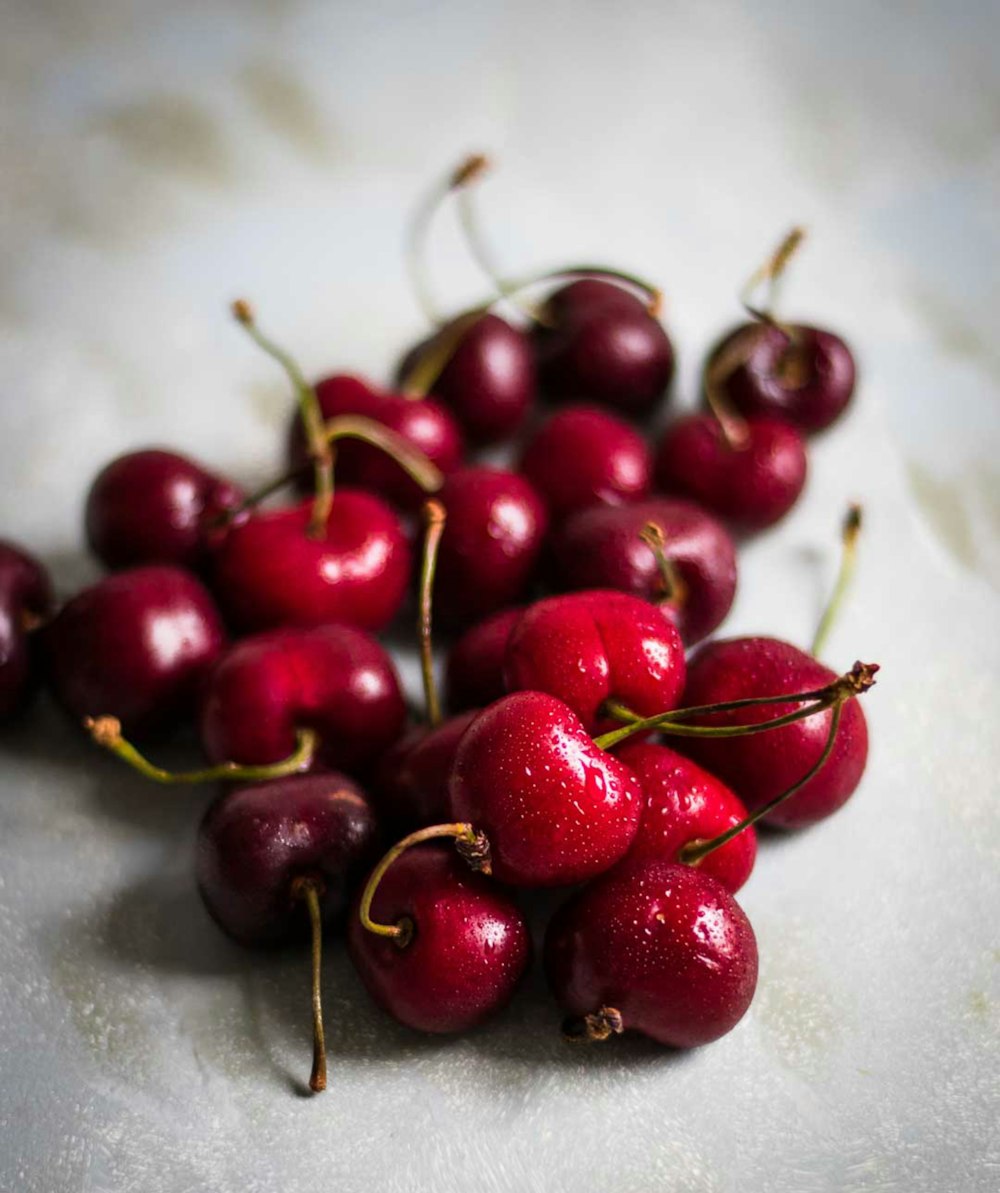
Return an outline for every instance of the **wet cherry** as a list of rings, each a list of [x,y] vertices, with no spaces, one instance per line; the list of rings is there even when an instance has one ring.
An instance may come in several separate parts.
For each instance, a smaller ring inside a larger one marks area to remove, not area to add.
[[[24,708],[36,688],[39,676],[32,636],[49,616],[53,603],[52,586],[46,569],[35,557],[13,542],[0,539],[0,723]]]

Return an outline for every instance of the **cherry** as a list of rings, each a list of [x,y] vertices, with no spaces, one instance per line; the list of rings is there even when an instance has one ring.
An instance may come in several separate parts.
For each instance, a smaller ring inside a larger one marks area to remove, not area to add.
[[[641,812],[642,792],[637,779],[622,763],[595,745],[578,716],[562,701],[538,691],[522,691],[506,696],[482,712],[465,731],[458,746],[451,777],[450,792],[453,815],[487,838],[493,872],[500,881],[520,886],[551,886],[583,881],[607,869],[626,854],[634,838]]]
[[[53,602],[52,586],[46,569],[36,558],[12,542],[0,539],[0,723],[20,711],[33,693],[38,678],[32,642],[32,634],[49,616]]]
[[[216,537],[219,520],[242,504],[245,495],[233,482],[210,472],[188,457],[162,449],[146,449],[121,455],[107,465],[93,481],[86,500],[85,527],[89,547],[104,564],[113,569],[155,563],[199,567]]]
[[[747,1012],[757,983],[758,957],[755,935],[745,914],[726,889],[707,873],[656,858],[629,859],[592,883],[556,912],[547,929],[544,950],[545,970],[556,999],[571,1017],[564,1030],[573,1038],[596,1042],[627,1029],[637,1030],[664,1045],[687,1048],[706,1044],[729,1032]]]
[[[466,730],[478,714],[478,710],[468,710],[429,728],[422,726],[411,729],[386,752],[379,765],[373,785],[381,817],[392,835],[400,836],[421,827],[450,819],[452,815],[448,787],[457,749]]]
[[[533,484],[546,503],[553,521],[557,523],[575,513],[593,506],[620,506],[644,498],[650,489],[652,467],[649,449],[643,437],[624,421],[596,407],[575,405],[568,407],[550,417],[530,438],[521,456],[519,469]]]
[[[69,600],[43,632],[47,674],[54,694],[74,718],[110,716],[118,719],[129,733],[138,737],[168,727],[194,713],[205,678],[223,650],[225,637],[221,619],[208,592],[194,576],[179,568],[159,565],[131,569],[110,575]]]
[[[405,717],[405,707],[393,662],[378,642],[367,634],[344,624],[274,630],[241,640],[225,654],[211,674],[202,708],[200,732],[203,745],[211,761],[229,760],[246,764],[266,764],[287,757],[295,746],[296,730],[307,726],[318,731],[320,760],[328,767],[356,773],[370,767],[399,736]]]
[[[552,555],[560,586],[568,589],[615,588],[660,605],[674,621],[688,646],[707,636],[725,619],[734,598],[737,581],[736,551],[732,538],[721,522],[693,502],[682,499],[656,498],[617,508],[595,507],[572,516],[552,535]],[[659,539],[651,546],[646,526],[658,527]]]
[[[615,755],[634,772],[642,785],[645,801],[637,834],[629,853],[630,858],[653,858],[674,862],[684,861],[685,846],[710,840],[742,823],[747,818],[747,810],[734,793],[720,781],[686,757],[664,746],[641,742],[629,742]],[[748,827],[731,840],[705,856],[699,864],[702,870],[717,880],[731,893],[738,891],[751,875],[756,855],[756,834],[753,827]]]
[[[448,708],[454,713],[473,708],[481,708],[500,698],[507,691],[503,675],[504,660],[510,636],[523,611],[523,607],[517,606],[491,615],[470,628],[456,641],[448,657],[446,675],[446,691]]]
[[[651,716],[675,707],[684,687],[685,665],[683,648],[676,628],[660,609],[627,594],[608,590],[595,590],[544,599],[525,610],[510,637],[505,660],[505,679],[508,691],[531,690],[550,693],[569,706],[590,730],[597,731],[605,722],[605,707],[610,700],[622,705],[638,716]]]
[[[426,1032],[449,1033],[470,1030],[507,1005],[531,960],[531,937],[523,914],[506,891],[473,871],[450,850],[435,844],[408,850],[383,870],[372,898],[370,881],[368,907],[362,898],[350,917],[348,932],[349,953],[366,988],[376,1003],[404,1025]]]

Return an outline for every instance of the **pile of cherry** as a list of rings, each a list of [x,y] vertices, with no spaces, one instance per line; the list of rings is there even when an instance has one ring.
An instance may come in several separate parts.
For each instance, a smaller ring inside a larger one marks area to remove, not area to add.
[[[755,864],[757,821],[789,830],[827,818],[856,790],[866,762],[868,731],[856,697],[871,687],[876,666],[859,664],[840,676],[816,659],[837,600],[832,601],[811,652],[767,636],[701,642],[721,625],[735,596],[737,557],[734,539],[774,524],[796,503],[806,476],[805,436],[829,426],[847,408],[855,384],[851,352],[835,334],[775,318],[772,291],[800,237],[793,232],[751,281],[745,304],[750,316],[712,350],[704,370],[704,409],[673,419],[655,447],[642,429],[665,401],[673,370],[673,346],[656,315],[659,293],[637,277],[590,266],[510,282],[490,273],[493,299],[454,318],[439,318],[426,292],[423,257],[433,211],[453,194],[473,253],[486,263],[469,195],[483,163],[472,158],[419,208],[411,243],[415,281],[436,329],[402,358],[393,392],[341,373],[310,384],[287,354],[261,332],[247,303],[234,304],[237,321],[285,370],[296,397],[285,475],[249,497],[234,483],[169,450],[136,450],[109,463],[94,481],[85,506],[88,545],[112,573],[55,609],[45,569],[16,545],[0,543],[0,719],[19,714],[40,680],[96,741],[157,782],[218,782],[222,787],[197,831],[196,879],[206,907],[225,933],[251,947],[312,940],[315,1090],[326,1085],[320,979],[322,934],[345,927],[350,955],[373,1000],[403,1023],[425,1032],[464,1032],[506,1005],[531,962],[532,944],[519,890],[575,886],[544,932],[544,968],[570,1038],[596,1042],[631,1028],[673,1047],[699,1046],[728,1032],[746,1012],[758,978],[755,933],[734,897]],[[427,709],[411,727],[392,656],[375,637],[412,604],[416,612]],[[201,771],[167,773],[136,748],[194,720],[208,764]],[[434,679],[431,622],[450,636],[444,718]],[[516,469],[470,464],[467,451],[516,442]],[[851,510],[836,598],[847,585],[859,517]],[[264,499],[294,485],[299,494],[276,505]],[[539,419],[542,401],[560,408]]]

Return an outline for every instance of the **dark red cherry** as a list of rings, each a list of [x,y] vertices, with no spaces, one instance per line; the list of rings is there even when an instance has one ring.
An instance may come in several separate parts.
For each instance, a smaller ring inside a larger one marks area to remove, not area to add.
[[[400,1022],[419,1031],[449,1033],[471,1030],[507,1005],[531,960],[530,936],[524,916],[509,894],[482,874],[473,872],[451,847],[431,844],[408,850],[393,862],[380,881],[372,902],[372,918],[383,925],[409,924],[406,937],[396,940],[373,934],[362,925],[357,904],[352,910],[348,931],[348,950],[362,980],[375,1002]]]
[[[681,851],[692,842],[709,841],[739,824],[746,818],[747,810],[735,794],[724,784],[688,758],[664,746],[643,742],[630,742],[619,749],[615,755],[631,769],[641,783],[645,800],[638,831],[628,856],[632,858],[653,858],[674,862],[682,862]],[[699,868],[720,882],[732,894],[745,884],[754,866],[757,842],[754,827],[748,827],[727,843],[707,855],[699,864]]]
[[[506,696],[479,714],[463,735],[455,757],[450,788],[453,816],[485,834],[489,842],[493,874],[499,881],[521,886],[552,886],[584,881],[608,868],[625,855],[634,838],[641,812],[642,792],[636,777],[618,760],[595,745],[581,721],[567,705],[547,694],[523,691]]]
[[[53,603],[52,587],[46,569],[36,558],[12,542],[0,539],[0,723],[16,713],[27,703],[37,686],[38,674],[32,643],[32,634],[49,616]]]
[[[716,369],[718,390],[734,409],[744,416],[781,419],[807,435],[825,429],[840,417],[850,403],[855,388],[856,372],[854,359],[846,343],[835,334],[805,325],[786,325],[792,334],[791,339],[782,327],[757,321],[736,327],[713,350],[706,365],[707,371],[727,356],[738,362],[727,369]]]
[[[465,731],[478,714],[478,710],[470,710],[448,719],[435,727],[415,727],[398,740],[385,754],[379,765],[373,785],[382,819],[391,837],[398,838],[418,828],[451,819],[448,785],[457,748]]]
[[[519,606],[493,614],[470,628],[456,641],[448,656],[446,675],[446,698],[448,707],[453,713],[484,707],[506,694],[503,671],[507,646],[512,632],[524,609]]]
[[[642,499],[650,490],[652,465],[649,449],[644,438],[624,421],[593,406],[571,406],[551,416],[530,438],[521,457],[520,470],[533,484],[546,503],[554,523],[592,506],[619,506]]]
[[[595,590],[540,600],[523,613],[511,635],[505,659],[505,680],[508,691],[529,690],[549,693],[570,707],[592,733],[608,726],[603,709],[607,700],[617,701],[639,716],[652,716],[676,707],[685,685],[685,663],[682,643],[674,624],[659,608],[627,594],[608,590]]]
[[[594,507],[574,515],[552,535],[552,555],[560,586],[569,589],[614,588],[663,606],[678,627],[685,643],[691,645],[709,634],[726,618],[734,598],[737,582],[736,550],[731,536],[722,523],[694,502],[682,499],[656,498],[617,508]],[[664,578],[652,548],[639,536],[650,522],[662,530],[665,556],[672,562],[681,583],[681,591],[664,602]]]
[[[405,597],[410,575],[411,551],[397,515],[379,497],[357,490],[338,488],[323,536],[315,539],[308,532],[312,510],[311,499],[292,507],[256,512],[241,525],[234,526],[216,551],[212,570],[213,588],[228,619],[242,631],[251,631],[286,625],[307,626],[338,622],[376,631],[391,622]]]
[[[96,477],[86,498],[85,529],[90,550],[107,566],[112,569],[157,563],[199,567],[219,532],[219,517],[237,508],[245,497],[241,489],[230,481],[213,473],[185,456],[167,450],[149,449],[127,453],[110,462]]]
[[[118,719],[127,735],[140,737],[152,731],[169,728],[194,714],[205,679],[224,648],[225,637],[221,619],[207,590],[193,575],[177,567],[150,566],[114,573],[69,600],[43,632],[47,674],[54,694],[74,718],[110,716]]]
[[[656,454],[656,484],[662,491],[690,498],[741,531],[752,532],[772,526],[791,510],[805,485],[807,469],[805,446],[800,434],[788,424],[775,420],[751,418],[744,421],[745,436],[730,443],[718,419],[713,414],[692,414],[674,421],[667,429]]]
[[[530,341],[525,333],[494,313],[484,315],[465,331],[431,388],[431,393],[453,413],[472,442],[481,446],[508,440],[520,429],[534,403],[536,386],[534,357]],[[419,360],[427,351],[439,351],[456,333],[455,324],[447,324],[438,332],[419,343],[406,354],[397,369],[397,384],[404,384]]]
[[[636,1030],[672,1048],[705,1045],[730,1031],[746,1013],[757,985],[758,957],[755,936],[747,916],[725,888],[705,872],[661,859],[630,859],[593,882],[556,912],[545,935],[545,969],[557,1001],[573,1019],[566,1029],[584,1039],[600,1040],[623,1030]]]
[[[499,469],[481,467],[460,469],[450,475],[438,496],[448,514],[439,553],[434,598],[435,614],[443,624],[466,625],[523,598],[532,581],[548,526],[544,504],[528,480],[514,473]]]
[[[752,813],[803,777],[818,760],[828,737],[832,712],[827,710],[780,728],[754,735],[721,739],[693,738],[676,739],[678,747],[730,786]],[[689,665],[684,704],[689,707],[748,698],[800,693],[824,687],[836,679],[834,672],[797,647],[770,637],[746,637],[710,642],[701,647]],[[765,817],[765,823],[784,828],[800,828],[831,815],[851,796],[860,781],[867,758],[868,737],[866,719],[857,699],[843,705],[841,720],[831,755],[821,770],[796,794]],[[752,724],[778,717],[803,706],[793,701],[714,714],[704,719],[704,724]]]
[[[543,311],[543,321],[537,324],[533,333],[540,390],[551,401],[593,402],[633,417],[646,416],[662,402],[674,370],[673,346],[661,324],[650,314],[647,305],[621,287],[592,279],[581,279],[557,290],[548,300]]]
[[[459,467],[463,454],[462,438],[454,419],[442,405],[432,399],[409,399],[400,394],[380,390],[354,375],[336,374],[316,383],[315,390],[323,418],[327,420],[344,415],[358,415],[375,420],[393,430],[446,474]],[[338,483],[370,491],[407,510],[416,510],[425,498],[423,491],[388,453],[367,443],[346,438],[338,441],[336,448],[336,472]],[[289,426],[288,459],[291,468],[304,467],[307,461],[301,415],[296,412]]]

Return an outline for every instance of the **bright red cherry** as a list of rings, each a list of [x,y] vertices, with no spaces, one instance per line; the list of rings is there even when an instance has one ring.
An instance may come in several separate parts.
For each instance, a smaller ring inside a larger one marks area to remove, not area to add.
[[[170,726],[193,715],[206,677],[223,650],[225,637],[221,619],[207,590],[193,575],[177,567],[149,566],[115,573],[81,592],[67,602],[43,632],[47,673],[54,694],[74,718],[110,716],[118,719],[129,736],[141,736]]]
[[[36,558],[12,542],[0,539],[0,723],[21,710],[35,690],[38,677],[32,642],[32,634],[49,616],[53,602],[52,586],[46,569]]]
[[[806,447],[799,433],[785,422],[759,418],[742,419],[739,438],[728,436],[714,414],[692,414],[674,421],[667,429],[656,455],[656,484],[662,491],[694,500],[741,531],[752,532],[772,526],[790,511],[804,487],[807,471]]]
[[[650,489],[652,467],[649,449],[643,436],[622,420],[596,407],[576,405],[555,413],[532,435],[521,457],[520,470],[533,484],[546,503],[555,523],[592,506],[618,506],[644,498]]]
[[[555,532],[551,542],[554,566],[561,587],[573,590],[597,588],[615,588],[662,606],[676,623],[685,643],[691,645],[712,632],[726,618],[734,598],[737,582],[736,550],[731,536],[722,523],[693,502],[682,499],[656,498],[617,508],[595,507],[576,514]],[[680,591],[665,593],[665,576],[653,548],[640,536],[650,523],[662,531],[663,553],[676,572]]]
[[[525,610],[510,637],[505,662],[505,679],[508,691],[529,690],[549,693],[568,705],[592,732],[606,725],[604,706],[610,700],[623,705],[638,716],[652,716],[676,707],[685,683],[684,649],[674,624],[658,608],[628,594],[607,590],[597,590],[544,599]]]
[[[451,819],[448,785],[458,745],[465,731],[479,713],[470,709],[433,727],[419,726],[409,731],[388,750],[380,762],[373,785],[377,797],[380,814],[390,836],[400,837],[418,828]]]
[[[548,694],[525,691],[506,696],[482,712],[468,727],[459,744],[452,772],[450,791],[453,817],[484,833],[489,843],[493,873],[499,881],[521,886],[551,886],[583,881],[607,869],[626,854],[635,836],[642,806],[642,791],[637,779],[622,763],[596,746],[580,720],[568,706]]]
[[[227,479],[212,473],[188,457],[166,450],[148,449],[127,453],[110,462],[95,478],[86,499],[85,526],[89,547],[104,564],[112,569],[158,563],[198,568],[221,531],[219,520],[226,514],[238,508],[245,496],[240,488]]]
[[[624,1030],[636,1030],[667,1046],[688,1048],[706,1044],[729,1032],[746,1013],[755,991],[758,968],[757,944],[748,918],[727,890],[707,873],[661,859],[630,859],[586,887],[555,914],[545,935],[545,965],[547,977],[558,1002],[573,1019],[566,1030],[579,1038],[597,1041]]]
[[[349,952],[362,980],[375,1002],[400,1022],[417,1030],[434,1033],[451,1033],[470,1030],[507,1005],[531,960],[531,942],[525,917],[507,892],[461,860],[452,848],[433,844],[410,849],[395,860],[382,877],[371,904],[372,918],[380,924],[403,930],[397,937],[378,936],[362,925],[357,905],[352,911],[348,932]]]
[[[298,729],[311,728],[320,733],[319,756],[327,767],[357,772],[369,768],[399,736],[405,719],[405,708],[396,671],[386,651],[370,635],[346,625],[275,630],[241,640],[227,652],[209,677],[200,722],[202,744],[212,762],[230,761],[254,765],[279,761],[293,753]]]
[[[523,611],[523,607],[518,606],[495,613],[470,628],[456,641],[448,656],[446,675],[446,703],[453,713],[485,707],[506,694],[503,670],[507,647],[511,634]]]
[[[615,755],[632,770],[642,785],[645,802],[637,834],[629,853],[629,858],[654,858],[681,863],[683,847],[695,842],[710,841],[744,821],[748,811],[733,792],[720,781],[686,757],[664,746],[643,742],[628,742]],[[732,894],[745,884],[754,866],[757,842],[754,827],[747,827],[734,838],[705,856],[698,868],[720,882]]]
[[[411,550],[397,515],[377,496],[356,490],[338,488],[323,534],[315,538],[308,532],[313,508],[310,499],[290,508],[258,511],[240,525],[234,526],[215,552],[212,572],[213,588],[228,619],[242,631],[252,631],[287,625],[306,626],[339,622],[377,631],[392,621],[405,596],[410,576]]]

